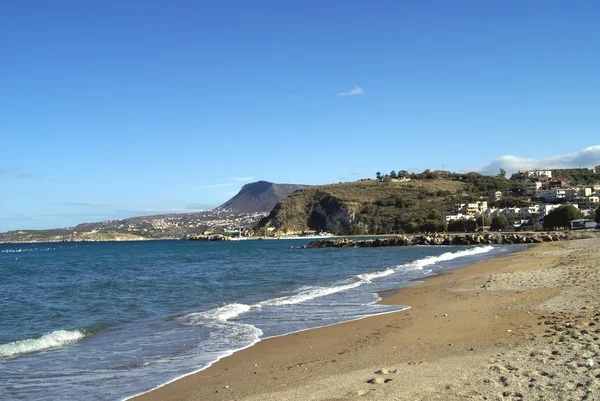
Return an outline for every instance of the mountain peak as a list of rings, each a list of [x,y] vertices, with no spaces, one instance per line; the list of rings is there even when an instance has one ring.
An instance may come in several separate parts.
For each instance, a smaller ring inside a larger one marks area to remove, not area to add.
[[[276,204],[282,199],[299,189],[307,187],[306,185],[288,184],[278,184],[262,180],[255,182],[246,184],[241,188],[240,192],[228,201],[217,208],[220,209],[228,209],[236,213],[254,213],[267,212],[271,211]]]

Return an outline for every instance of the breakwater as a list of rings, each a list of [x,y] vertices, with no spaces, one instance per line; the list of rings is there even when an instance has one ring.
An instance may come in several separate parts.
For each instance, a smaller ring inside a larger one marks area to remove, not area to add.
[[[339,239],[313,241],[304,247],[306,248],[334,248],[357,247],[376,247],[399,246],[432,245],[472,245],[517,244],[529,244],[567,240],[571,239],[568,233],[560,232],[545,232],[543,233],[494,233],[472,234],[445,234],[401,235],[383,238],[379,238],[364,240],[355,240],[343,238]]]
[[[206,235],[196,234],[198,235],[190,235],[184,238],[190,241],[230,241],[232,237],[225,236],[220,234],[216,234]]]

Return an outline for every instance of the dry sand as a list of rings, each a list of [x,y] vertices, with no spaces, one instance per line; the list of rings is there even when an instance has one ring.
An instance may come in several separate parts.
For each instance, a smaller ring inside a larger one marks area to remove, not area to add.
[[[409,310],[265,340],[218,362],[211,367],[136,398],[136,400],[234,400],[257,401],[286,400],[600,400],[600,277],[599,273],[600,238],[544,244],[502,258],[485,261],[439,276],[428,278],[421,284],[403,289],[381,302],[388,304],[411,305]]]

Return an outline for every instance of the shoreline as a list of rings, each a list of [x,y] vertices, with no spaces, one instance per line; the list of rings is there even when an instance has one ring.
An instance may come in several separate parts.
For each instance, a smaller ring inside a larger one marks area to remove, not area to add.
[[[339,349],[340,344],[339,331],[363,330],[378,326],[385,321],[402,321],[420,312],[415,310],[411,302],[415,303],[418,311],[422,306],[413,292],[421,295],[429,293],[429,283],[443,282],[451,279],[457,275],[466,274],[461,272],[476,269],[482,265],[493,263],[506,265],[511,258],[520,257],[532,249],[548,246],[564,244],[569,242],[562,242],[530,246],[515,252],[477,262],[467,266],[440,272],[435,275],[417,279],[415,285],[387,291],[388,295],[377,302],[386,305],[407,305],[407,309],[368,316],[354,320],[263,339],[252,345],[222,358],[202,370],[194,372],[144,393],[127,398],[139,400],[178,399],[232,399],[250,399],[258,393],[264,393],[265,387],[270,388],[268,381],[258,386],[252,385],[262,372],[252,372],[251,381],[243,386],[243,391],[232,394],[232,389],[236,382],[236,377],[247,375],[249,369],[257,368],[260,364],[251,364],[240,369],[239,365],[248,365],[249,361],[265,359],[263,354],[273,354],[269,360],[273,361],[286,360],[289,349],[294,347],[297,337],[307,337],[313,343],[301,354],[310,353],[315,348],[323,349],[318,343],[335,343]],[[281,349],[287,350],[277,355]],[[272,369],[277,366],[271,363]],[[236,374],[229,373],[232,369]],[[306,362],[300,362],[299,367]],[[203,396],[199,398],[198,392]],[[295,355],[295,360],[300,356]]]
[[[398,313],[411,309],[411,306],[402,306],[402,309],[382,312],[370,315],[361,316],[349,321],[339,322],[311,328],[301,329],[292,332],[261,338],[257,341],[244,347],[229,352],[225,355],[199,370],[188,373],[169,381],[154,388],[122,399],[124,401],[140,398],[161,388],[185,378],[202,372],[210,368],[215,364],[219,362],[223,359],[228,358],[239,352],[241,352],[254,346],[264,341],[300,334],[307,331],[323,329],[347,323],[356,322],[361,320],[384,315]],[[404,287],[389,291],[400,291]],[[378,304],[382,301],[380,300],[375,303]]]

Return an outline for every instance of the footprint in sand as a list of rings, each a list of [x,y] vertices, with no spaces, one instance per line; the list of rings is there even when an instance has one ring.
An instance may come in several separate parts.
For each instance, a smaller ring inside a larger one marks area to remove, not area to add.
[[[391,382],[393,379],[390,378],[376,377],[368,380],[367,379],[367,383],[372,384],[382,384]],[[397,370],[380,369],[375,372],[374,373],[381,376],[386,375],[397,372]]]
[[[378,375],[385,375],[395,373],[398,371],[396,369],[392,370],[384,369],[380,369],[374,372],[374,373]]]
[[[368,380],[367,383],[372,384],[382,384],[387,383],[392,381],[394,379],[388,378],[377,377]]]

